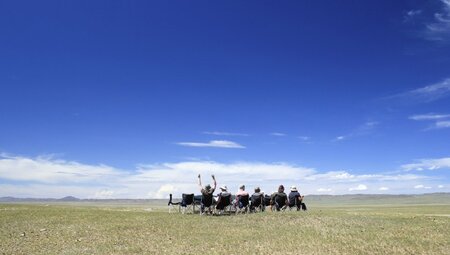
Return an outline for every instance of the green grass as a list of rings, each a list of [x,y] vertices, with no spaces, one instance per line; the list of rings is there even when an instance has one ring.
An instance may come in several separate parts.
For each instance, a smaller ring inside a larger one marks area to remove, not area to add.
[[[94,206],[81,203],[62,204],[54,203],[48,205],[15,203],[17,204],[0,204],[0,254],[198,254],[202,253],[217,254],[450,254],[450,204],[420,205],[403,204],[397,205],[340,205],[325,206],[311,204],[308,212],[263,213],[247,215],[227,216],[214,216],[184,215],[176,213],[168,214],[164,207],[145,204],[124,205],[110,204],[98,204]]]

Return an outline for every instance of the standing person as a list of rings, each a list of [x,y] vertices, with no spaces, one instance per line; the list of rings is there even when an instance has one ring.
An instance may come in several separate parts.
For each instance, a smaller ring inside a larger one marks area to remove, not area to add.
[[[207,207],[209,208],[212,206],[213,202],[213,194],[215,190],[216,186],[216,180],[214,175],[212,175],[213,184],[212,188],[210,184],[205,185],[205,187],[202,186],[201,181],[201,177],[199,173],[198,178],[198,185],[199,185],[202,196],[201,201],[201,213],[203,214],[206,206]]]
[[[272,209],[272,211],[274,206],[277,211],[283,210],[285,209],[289,202],[286,194],[284,191],[284,187],[285,186],[281,185],[278,187],[278,191],[273,193],[271,197],[271,201]]]
[[[289,202],[289,207],[293,207],[296,206],[298,211],[302,209],[302,206],[306,211],[306,207],[302,201],[304,196],[301,196],[299,192],[298,191],[296,186],[291,186],[289,196],[288,194]]]

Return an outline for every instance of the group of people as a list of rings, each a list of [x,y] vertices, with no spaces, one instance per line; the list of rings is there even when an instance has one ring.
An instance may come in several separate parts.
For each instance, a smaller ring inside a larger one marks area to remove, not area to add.
[[[231,203],[237,208],[242,208],[250,205],[250,210],[254,210],[256,206],[261,206],[262,210],[264,210],[265,206],[270,206],[272,210],[276,210],[278,211],[286,209],[288,207],[292,208],[296,207],[297,211],[302,210],[307,210],[305,203],[303,201],[304,197],[298,191],[296,186],[291,186],[289,195],[285,193],[285,189],[283,185],[279,185],[278,191],[270,195],[264,194],[259,187],[254,188],[254,192],[251,196],[245,189],[245,185],[240,185],[239,190],[235,194],[235,198]],[[198,184],[202,195],[201,202],[201,212],[204,212],[206,207],[211,207],[213,204],[213,194],[215,191],[217,184],[214,174],[212,175],[213,185],[208,184],[202,187],[201,177],[199,173],[198,178]],[[226,185],[219,186],[220,192],[217,196],[216,210],[217,209],[222,211],[225,204],[219,201],[224,197],[231,197],[232,195],[228,190]],[[246,198],[245,200],[241,198]]]

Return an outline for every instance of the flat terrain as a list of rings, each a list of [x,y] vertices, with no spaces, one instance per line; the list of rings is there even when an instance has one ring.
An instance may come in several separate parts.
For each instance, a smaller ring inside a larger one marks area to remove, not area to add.
[[[161,202],[141,203],[137,202],[127,203],[76,202],[64,203],[0,203],[0,254],[198,254],[202,253],[217,254],[450,254],[450,203],[448,195],[409,199],[398,197],[380,198],[376,197],[360,199],[356,197],[331,197],[311,198],[308,212],[267,212],[247,215],[219,216],[203,216],[189,214],[169,213]]]

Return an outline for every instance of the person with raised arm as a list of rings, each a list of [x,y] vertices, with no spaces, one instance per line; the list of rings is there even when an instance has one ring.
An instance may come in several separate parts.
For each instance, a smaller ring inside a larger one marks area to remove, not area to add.
[[[201,213],[202,215],[205,211],[205,208],[210,208],[212,207],[213,203],[213,194],[215,190],[216,186],[216,180],[214,175],[210,175],[212,176],[213,183],[213,187],[209,184],[208,184],[203,187],[201,181],[201,176],[199,173],[198,178],[198,184],[202,195],[201,202]],[[210,210],[211,213],[211,208]]]

